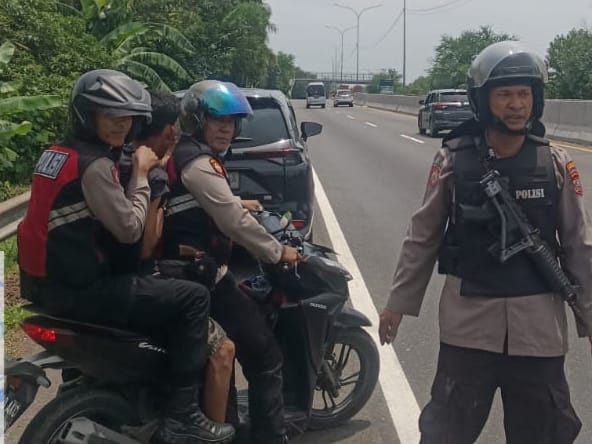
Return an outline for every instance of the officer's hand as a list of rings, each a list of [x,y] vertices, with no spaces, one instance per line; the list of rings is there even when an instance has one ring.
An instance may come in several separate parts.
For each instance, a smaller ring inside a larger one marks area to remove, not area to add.
[[[257,200],[241,200],[241,205],[246,209],[254,212],[263,210],[263,207],[261,203]]]
[[[397,334],[398,329],[402,319],[403,315],[400,313],[393,312],[387,309],[384,309],[380,316],[379,330],[379,334],[381,345],[390,344],[395,338]]]
[[[288,264],[290,268],[294,267],[302,258],[302,257],[296,248],[289,246],[284,246],[282,251],[282,255],[279,262]]]
[[[133,157],[134,167],[137,175],[146,175],[153,167],[157,166],[159,162],[158,158],[152,149],[144,145],[143,145],[135,149]]]

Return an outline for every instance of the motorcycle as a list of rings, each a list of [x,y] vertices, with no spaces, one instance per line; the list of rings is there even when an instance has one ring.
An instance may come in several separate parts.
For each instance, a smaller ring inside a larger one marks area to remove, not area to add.
[[[43,352],[18,360],[5,358],[5,429],[9,428],[33,402],[39,387],[49,387],[50,382],[44,370],[51,369],[61,370],[63,380],[54,399],[41,409],[24,431],[18,444],[147,444],[156,428],[164,395],[162,386],[166,351],[157,335],[148,336],[116,328],[57,317],[35,306],[28,306],[34,315],[22,321],[21,326],[28,336],[44,348]],[[370,321],[361,313],[347,306],[349,272],[331,257],[335,254],[331,249],[304,241],[300,233],[292,227],[288,218],[264,211],[254,214],[260,223],[282,243],[297,248],[306,259],[292,270],[285,265],[260,265],[260,273],[240,283],[244,291],[259,302],[269,318],[284,356],[283,374],[284,382],[285,422],[290,434],[302,433],[308,429],[324,429],[337,426],[349,420],[362,409],[372,394],[378,380],[379,358],[375,343],[363,328],[371,325]],[[244,391],[238,393],[238,408],[242,418],[248,422],[248,397]]]

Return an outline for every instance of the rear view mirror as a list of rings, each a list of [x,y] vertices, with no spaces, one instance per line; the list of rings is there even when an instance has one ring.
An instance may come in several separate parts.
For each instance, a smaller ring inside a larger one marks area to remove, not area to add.
[[[419,104],[422,105],[426,104],[425,103],[425,100],[421,99],[423,100],[419,100]]]
[[[302,137],[305,141],[310,137],[320,134],[322,131],[322,125],[314,122],[302,122],[301,125],[301,129]]]

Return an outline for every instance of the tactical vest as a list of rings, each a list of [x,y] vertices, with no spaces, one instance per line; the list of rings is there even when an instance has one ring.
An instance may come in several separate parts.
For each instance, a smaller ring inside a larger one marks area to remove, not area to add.
[[[32,179],[31,198],[25,218],[19,225],[17,234],[18,250],[18,260],[21,271],[31,278],[42,281],[51,281],[70,286],[86,286],[97,280],[106,268],[106,261],[97,244],[97,237],[102,225],[93,218],[82,193],[81,178],[86,168],[94,161],[102,157],[109,157],[109,149],[77,140],[72,140],[60,145],[53,146],[43,152],[36,166]]]
[[[218,266],[228,264],[232,250],[232,241],[220,231],[214,221],[185,187],[180,177],[184,168],[197,158],[202,156],[215,157],[213,153],[204,148],[194,139],[183,138],[174,151],[167,166],[167,172],[169,176],[170,192],[165,215],[165,220],[163,232],[163,258],[170,259],[180,259],[179,245],[187,245],[205,252],[214,259]],[[228,181],[226,170],[222,167],[223,173]]]
[[[484,171],[474,140],[468,135],[444,143],[453,154],[454,182],[454,207],[448,226],[444,244],[439,256],[439,273],[454,275],[462,279],[461,296],[511,297],[532,295],[552,291],[535,268],[525,252],[520,252],[502,265],[490,250],[491,246],[500,240],[500,218],[491,204],[486,204],[487,200],[479,181]],[[540,230],[542,236],[551,247],[557,250],[557,212],[559,195],[554,166],[548,141],[529,136],[519,153],[511,158],[493,159],[490,166],[500,172],[502,181],[526,214],[531,224]],[[521,238],[516,233],[508,238],[508,247]],[[476,207],[489,210],[481,215],[470,214]]]

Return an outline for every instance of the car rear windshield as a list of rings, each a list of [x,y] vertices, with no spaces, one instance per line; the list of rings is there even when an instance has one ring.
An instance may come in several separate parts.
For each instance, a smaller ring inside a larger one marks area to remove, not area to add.
[[[338,96],[350,96],[352,95],[351,91],[338,91]]]
[[[454,93],[440,93],[440,102],[464,102],[468,101],[468,96],[465,94],[456,92]]]
[[[324,87],[320,85],[319,85],[308,86],[307,91],[309,96],[322,96],[326,93],[324,91]]]
[[[248,98],[254,114],[252,119],[244,119],[242,123],[242,129],[239,137],[239,141],[233,143],[232,146],[238,148],[246,148],[269,144],[290,138],[286,122],[279,104],[275,100],[268,98]]]

